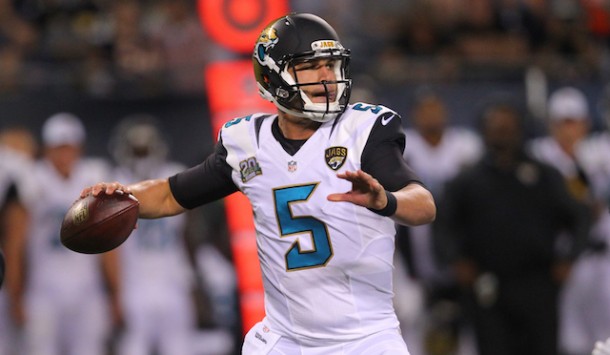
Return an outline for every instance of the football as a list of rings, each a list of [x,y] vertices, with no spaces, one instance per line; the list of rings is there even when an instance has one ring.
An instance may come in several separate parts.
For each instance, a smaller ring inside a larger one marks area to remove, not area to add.
[[[73,251],[86,254],[97,254],[106,252],[119,246],[127,239],[136,226],[139,210],[139,202],[132,194],[117,194],[111,195],[101,194],[96,197],[91,194],[77,200],[68,210],[61,225],[60,238],[63,245]]]

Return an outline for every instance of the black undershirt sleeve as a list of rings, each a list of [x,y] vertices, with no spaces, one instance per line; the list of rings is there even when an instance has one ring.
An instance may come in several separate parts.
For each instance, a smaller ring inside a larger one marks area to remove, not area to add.
[[[170,177],[169,181],[171,192],[178,203],[184,208],[191,209],[225,197],[239,190],[232,180],[231,175],[232,169],[226,162],[226,158],[227,152],[220,140],[215,147],[215,151],[200,164]]]
[[[392,111],[379,116],[372,130],[362,154],[361,161],[362,170],[370,174],[378,180],[384,187],[387,191],[396,191],[411,183],[417,183],[423,185],[419,178],[406,162],[403,157],[403,153],[405,146],[405,136],[401,122],[401,117]]]
[[[396,191],[411,183],[417,183],[422,184],[417,176],[407,164],[403,157],[405,138],[401,123],[400,116],[394,113],[387,113],[379,117],[373,128],[361,157],[362,170],[370,174],[380,181],[386,190]],[[169,178],[170,188],[174,197],[180,205],[187,209],[191,209],[222,198],[223,198],[239,190],[232,180],[231,175],[232,169],[226,162],[226,152],[220,140],[214,151],[205,161],[198,165],[177,174]],[[385,126],[382,122],[386,122]]]

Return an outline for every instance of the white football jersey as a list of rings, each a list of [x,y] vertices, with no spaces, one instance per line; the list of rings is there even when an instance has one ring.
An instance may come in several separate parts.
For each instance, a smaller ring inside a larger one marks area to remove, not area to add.
[[[48,161],[44,160],[37,162],[32,175],[36,177],[37,184],[35,193],[36,199],[27,204],[28,211],[32,222],[29,229],[27,238],[28,256],[28,287],[32,294],[53,294],[66,300],[79,294],[93,292],[102,290],[102,277],[99,258],[94,255],[79,254],[64,247],[60,241],[60,228],[65,214],[69,208],[78,197],[83,188],[108,179],[108,165],[102,160],[82,160],[75,166],[70,178],[66,179],[60,176]]]
[[[360,104],[348,108],[338,121],[325,122],[294,155],[288,154],[272,134],[272,126],[275,116],[264,118],[254,115],[234,120],[225,125],[220,134],[227,153],[226,161],[233,168],[232,177],[236,185],[249,199],[252,205],[257,233],[257,244],[265,291],[266,324],[275,332],[298,340],[306,345],[316,345],[322,342],[353,340],[378,331],[399,327],[392,303],[392,278],[395,228],[393,220],[378,215],[360,206],[345,202],[331,202],[326,199],[329,194],[350,191],[351,183],[336,177],[337,172],[360,169],[361,156],[377,117],[391,110],[384,107]]]
[[[467,129],[454,127],[449,127],[443,134],[441,141],[438,146],[430,146],[417,131],[410,129],[405,131],[406,141],[404,156],[408,163],[417,173],[427,187],[436,195],[441,195],[444,184],[466,166],[473,164],[481,157],[483,150],[483,146],[481,140],[477,134]]]

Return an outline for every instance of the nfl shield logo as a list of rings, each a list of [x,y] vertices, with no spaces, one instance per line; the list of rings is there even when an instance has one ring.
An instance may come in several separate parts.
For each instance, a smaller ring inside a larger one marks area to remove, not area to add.
[[[289,161],[288,164],[288,171],[291,172],[295,172],[297,169],[297,162],[295,161]]]

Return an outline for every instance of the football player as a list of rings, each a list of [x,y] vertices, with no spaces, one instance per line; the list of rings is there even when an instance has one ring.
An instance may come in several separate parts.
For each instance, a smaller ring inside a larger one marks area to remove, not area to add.
[[[409,261],[409,271],[415,280],[405,281],[405,277],[396,279],[396,306],[403,331],[412,351],[423,353],[427,337],[444,337],[449,329],[453,337],[448,343],[457,344],[457,321],[455,317],[447,317],[445,312],[438,311],[449,304],[458,306],[453,298],[455,285],[449,269],[440,262],[437,255],[439,246],[433,243],[433,224],[414,227],[399,226],[398,231],[398,248],[397,259],[404,258],[404,262]],[[437,200],[442,196],[443,188],[448,181],[465,168],[475,163],[483,153],[483,144],[478,134],[467,128],[450,124],[450,113],[443,97],[432,89],[422,88],[417,92],[411,118],[413,127],[405,130],[406,139],[408,143],[405,147],[404,156],[407,162],[418,174],[423,182]],[[420,307],[415,307],[413,298],[404,287],[410,287],[424,294]],[[434,319],[427,328],[421,326],[420,320],[429,317]],[[415,314],[407,311],[415,308]],[[414,351],[419,344],[420,351]]]
[[[187,218],[185,214],[169,218],[139,221],[137,227],[119,250],[121,261],[121,295],[124,308],[124,331],[118,346],[118,353],[125,355],[146,355],[154,352],[161,355],[180,354],[191,354],[191,338],[195,328],[196,315],[191,297],[193,288],[193,270],[186,252],[186,245],[185,235]],[[155,118],[144,113],[124,118],[115,129],[110,142],[110,151],[117,165],[113,176],[122,181],[131,182],[172,175],[184,169],[183,165],[167,160],[168,147]]]
[[[278,110],[275,114],[255,113],[228,121],[221,130],[215,152],[199,165],[165,179],[148,180],[128,185],[101,182],[83,189],[81,195],[122,192],[132,193],[140,200],[140,218],[156,218],[174,215],[240,191],[249,198],[254,214],[258,252],[263,277],[266,316],[247,333],[242,350],[244,354],[340,353],[345,354],[409,354],[393,306],[392,278],[395,224],[420,225],[433,221],[437,211],[432,196],[402,157],[405,141],[399,114],[384,106],[359,102],[348,104],[352,83],[349,76],[350,51],[343,47],[335,31],[326,21],[312,14],[294,13],[275,20],[263,30],[254,48],[253,61],[256,80],[261,96],[274,103]]]
[[[20,128],[4,128],[0,133],[0,286],[2,286],[2,275],[6,277],[3,288],[0,292],[0,355],[7,355],[21,353],[18,333],[18,327],[21,317],[19,303],[20,299],[19,295],[20,291],[16,285],[15,281],[22,271],[22,267],[16,261],[14,250],[24,238],[27,228],[29,218],[24,206],[28,197],[26,193],[31,183],[30,177],[35,148],[34,138],[28,130]]]
[[[608,153],[608,142],[603,139],[603,135],[591,132],[592,120],[587,99],[583,92],[574,87],[562,87],[553,92],[549,98],[548,109],[549,135],[537,138],[529,143],[534,156],[558,169],[562,174],[572,196],[587,206],[592,217],[592,223],[587,247],[575,262],[563,287],[561,303],[560,332],[560,344],[564,354],[582,354],[590,351],[590,344],[610,334],[610,254],[610,217],[607,199],[610,182],[610,157]]]
[[[74,201],[74,195],[80,191],[83,185],[93,183],[108,176],[108,164],[102,160],[82,157],[86,134],[84,126],[79,118],[69,113],[57,113],[46,120],[42,127],[43,159],[37,160],[30,173],[35,180],[34,192],[30,192],[35,198],[27,202],[26,207],[30,220],[26,237],[11,253],[11,257],[21,257],[14,265],[26,265],[20,279],[21,300],[16,301],[21,308],[25,348],[24,354],[77,354],[100,355],[105,353],[110,329],[108,315],[115,315],[115,320],[119,320],[118,284],[118,265],[115,251],[95,256],[74,253],[62,245],[59,238],[60,226],[66,212]]]

